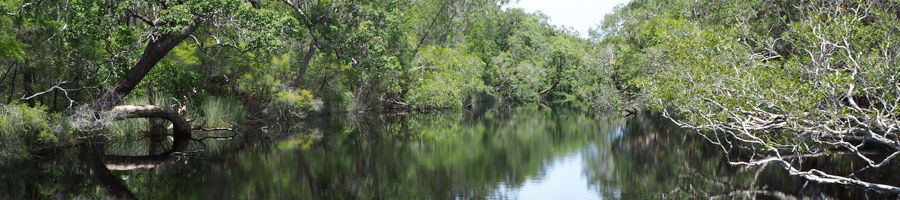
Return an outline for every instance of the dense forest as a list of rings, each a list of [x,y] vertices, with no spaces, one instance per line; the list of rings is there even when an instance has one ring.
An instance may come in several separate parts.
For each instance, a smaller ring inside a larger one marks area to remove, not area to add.
[[[801,1],[755,0],[734,1],[636,0],[620,6],[585,37],[572,29],[548,23],[548,16],[508,7],[509,0],[167,0],[57,1],[1,0],[0,9],[0,157],[28,157],[33,150],[64,146],[98,138],[118,137],[126,134],[108,130],[124,118],[161,118],[172,122],[175,135],[226,127],[228,123],[214,119],[216,103],[240,104],[253,119],[308,118],[339,112],[424,112],[441,109],[464,110],[487,101],[505,105],[533,104],[571,107],[584,110],[638,112],[662,115],[682,126],[698,130],[699,135],[727,152],[731,164],[751,166],[776,165],[809,181],[857,186],[875,190],[900,193],[898,186],[876,184],[853,176],[800,167],[803,158],[847,153],[866,163],[853,169],[861,172],[886,165],[900,153],[900,54],[900,3],[896,0],[805,0]]]
[[[4,137],[27,137],[23,141],[69,141],[89,130],[109,124],[117,115],[99,113],[124,104],[154,104],[200,108],[212,97],[226,97],[254,107],[255,113],[272,117],[301,117],[310,113],[344,112],[386,112],[411,110],[460,109],[482,101],[491,100],[514,104],[528,103],[567,104],[610,108],[614,106],[616,91],[604,82],[610,80],[593,57],[596,48],[590,40],[578,37],[572,30],[548,24],[545,16],[527,13],[519,9],[504,9],[505,1],[402,1],[203,1],[36,2],[4,1],[2,90],[5,118],[0,124],[17,132]],[[58,121],[70,121],[66,127],[60,127]]]

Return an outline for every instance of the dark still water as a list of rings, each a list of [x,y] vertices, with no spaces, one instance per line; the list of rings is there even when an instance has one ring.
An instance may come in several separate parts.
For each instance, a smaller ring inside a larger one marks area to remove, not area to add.
[[[844,198],[866,195],[865,191],[848,191],[839,187],[810,184],[785,175],[780,168],[738,168],[729,166],[720,150],[711,146],[692,132],[676,128],[662,118],[646,117],[625,118],[615,114],[601,114],[542,108],[515,108],[470,112],[454,112],[384,116],[361,115],[324,117],[302,122],[268,122],[266,126],[243,126],[240,136],[230,140],[178,141],[162,138],[156,140],[144,138],[86,145],[35,153],[35,158],[27,160],[4,160],[0,165],[0,199],[135,197],[139,199],[602,199],[717,198],[728,199],[753,197],[772,198],[792,198],[804,195]],[[200,137],[227,133],[195,134]]]

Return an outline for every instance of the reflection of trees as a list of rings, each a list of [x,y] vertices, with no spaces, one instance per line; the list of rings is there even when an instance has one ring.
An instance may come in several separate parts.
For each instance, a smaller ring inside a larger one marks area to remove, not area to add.
[[[183,152],[186,151],[191,141],[189,138],[175,138],[170,149],[161,153],[148,155],[138,156],[110,155],[104,155],[102,161],[106,168],[113,170],[123,170],[146,169],[150,169],[155,168],[161,165],[169,164],[181,160]],[[155,145],[151,145],[151,151],[159,146],[158,143],[150,143]]]
[[[321,138],[304,135],[293,135],[258,148],[248,149],[225,158],[205,158],[207,162],[194,162],[157,169],[153,180],[145,180],[134,176],[129,185],[133,188],[156,187],[160,192],[148,195],[170,195],[188,198],[227,198],[239,194],[249,197],[320,199],[365,199],[389,197],[399,199],[444,198],[485,198],[497,195],[501,185],[515,186],[523,184],[526,180],[540,176],[545,167],[557,156],[570,153],[587,144],[599,133],[605,133],[608,126],[588,115],[565,112],[555,116],[552,110],[530,109],[515,109],[507,113],[489,111],[479,115],[483,120],[466,120],[467,115],[459,113],[417,114],[395,117],[354,117],[355,121],[348,121],[344,118],[307,122],[306,126],[321,134]],[[178,184],[191,184],[191,188],[177,187]],[[209,170],[197,172],[196,168]],[[146,194],[136,191],[141,197]]]
[[[556,156],[576,149],[584,145],[599,126],[589,116],[573,114],[555,116],[551,110],[523,110],[516,114],[504,115],[489,112],[479,116],[485,120],[467,121],[457,113],[444,113],[425,115],[413,115],[397,118],[357,118],[365,121],[356,121],[350,126],[334,127],[320,132],[338,133],[324,136],[319,143],[308,148],[292,149],[288,152],[302,152],[311,172],[312,179],[301,169],[293,170],[282,166],[302,166],[303,159],[297,156],[273,155],[279,164],[266,164],[261,170],[292,177],[290,187],[306,185],[305,181],[316,181],[310,185],[317,190],[320,198],[376,198],[380,197],[405,198],[431,197],[436,198],[483,198],[494,195],[500,184],[520,185],[529,178],[540,175],[540,171]],[[287,154],[275,150],[274,154]],[[243,157],[254,161],[256,157]],[[254,171],[258,174],[266,172]]]
[[[618,127],[622,127],[624,121],[571,112],[529,108],[520,108],[506,111],[490,110],[474,115],[455,113],[419,114],[389,117],[381,116],[355,116],[351,122],[342,117],[328,118],[307,122],[306,126],[323,136],[272,133],[265,139],[244,139],[248,141],[232,147],[233,151],[225,150],[208,153],[199,161],[146,170],[111,172],[128,178],[123,180],[111,175],[110,181],[96,180],[114,195],[127,197],[128,192],[152,199],[176,196],[180,198],[232,198],[239,194],[249,197],[322,199],[375,198],[389,197],[403,199],[438,198],[486,198],[504,194],[502,186],[517,187],[529,179],[541,177],[544,169],[557,156],[570,153],[591,144],[593,150],[583,154],[591,170],[586,172],[599,189],[619,186],[625,195],[669,189],[683,181],[654,181],[654,179],[685,175],[687,167],[678,168],[678,162],[702,159],[683,159],[690,156],[699,157],[696,149],[683,150],[667,141],[678,139],[659,132],[652,121],[630,122],[622,129],[626,134],[615,134]],[[97,159],[104,165],[94,165],[94,173],[106,169],[145,169],[176,161],[171,151],[148,156],[108,156]],[[290,128],[271,128],[272,132],[296,132]],[[668,151],[671,158],[647,153]],[[174,150],[186,143],[173,144]],[[688,141],[684,147],[697,146]],[[716,162],[698,162],[702,165]],[[617,195],[604,194],[609,198]]]
[[[82,172],[89,170],[83,165],[76,164],[73,160],[87,160],[88,158],[63,151],[54,150],[49,152],[36,152],[41,154],[54,155],[37,159],[5,161],[0,164],[0,170],[4,171],[0,175],[0,199],[46,199],[55,194],[64,194],[59,197],[66,197],[66,194],[82,194],[87,195],[92,194],[92,189],[84,186],[91,185],[90,180],[85,178]]]
[[[106,196],[114,197],[118,199],[134,199],[135,195],[129,187],[127,183],[111,170],[125,170],[141,168],[150,168],[174,162],[180,159],[181,152],[186,151],[191,139],[177,139],[171,143],[171,148],[164,152],[156,154],[141,156],[130,156],[102,155],[107,144],[103,143],[89,144],[67,148],[65,151],[58,149],[46,154],[59,157],[31,160],[23,160],[19,163],[9,165],[2,163],[0,170],[15,170],[15,173],[2,173],[0,180],[4,187],[0,191],[0,199],[41,199],[53,197],[58,198],[70,198],[79,197],[96,198]]]
[[[592,185],[603,197],[615,199],[634,199],[672,197],[702,197],[711,195],[710,192],[715,192],[746,183],[746,177],[735,173],[723,161],[723,157],[689,134],[681,133],[663,121],[649,118],[636,118],[630,120],[608,136],[597,138],[593,147],[583,153],[587,167],[585,172]]]
[[[90,173],[91,177],[101,186],[105,189],[109,195],[121,199],[135,199],[135,195],[131,191],[123,182],[120,178],[112,174],[111,170],[124,170],[147,169],[152,169],[162,165],[174,163],[182,159],[184,154],[192,140],[189,136],[186,137],[175,137],[170,148],[164,152],[155,154],[152,152],[160,146],[160,141],[151,141],[150,146],[150,155],[135,156],[115,155],[104,155],[99,159],[93,159],[87,163],[91,168]]]
[[[738,168],[728,165],[725,155],[718,149],[688,130],[679,129],[662,119],[649,117],[639,117],[627,121],[620,129],[606,137],[597,137],[591,147],[585,149],[582,154],[586,164],[585,173],[592,185],[603,197],[613,199],[696,198],[719,197],[725,199],[755,197],[778,198],[792,198],[797,195],[826,196],[853,198],[876,195],[870,192],[848,188],[807,183],[795,177],[788,176],[779,168],[770,166],[761,168],[755,167]],[[838,157],[823,157],[807,160],[804,166],[836,171],[843,166],[852,166]],[[894,177],[880,178],[890,182]]]
[[[90,165],[90,170],[89,174],[96,184],[97,184],[105,189],[109,195],[118,199],[135,199],[134,195],[131,191],[117,176],[113,175],[111,171],[104,165],[100,162],[93,161],[87,164]]]
[[[444,113],[383,116],[325,117],[299,125],[287,122],[285,127],[270,127],[267,134],[249,134],[235,141],[207,143],[202,157],[178,164],[162,165],[178,161],[177,152],[184,152],[188,144],[175,141],[156,146],[132,145],[83,147],[81,153],[68,153],[41,163],[2,164],[0,170],[22,169],[26,166],[40,166],[46,169],[0,175],[1,198],[22,199],[47,198],[55,193],[128,197],[129,193],[147,199],[232,199],[236,197],[278,199],[376,199],[380,198],[411,199],[486,198],[503,197],[505,190],[523,185],[529,179],[541,178],[546,167],[559,156],[581,150],[586,167],[584,174],[601,196],[616,199],[670,198],[720,196],[727,199],[748,195],[763,196],[830,191],[834,189],[810,186],[801,190],[803,183],[779,173],[777,168],[760,170],[756,168],[739,169],[728,166],[720,150],[712,148],[692,133],[684,133],[664,121],[653,118],[620,119],[599,117],[582,113],[533,108],[516,108],[505,111],[489,110],[478,113]],[[811,165],[826,165],[842,161],[807,159]],[[150,156],[101,156],[110,152],[123,155],[142,154],[151,151]],[[3,196],[11,194],[31,194],[40,196]],[[140,170],[118,171],[108,169],[136,169]],[[308,131],[314,134],[295,134]],[[93,182],[84,180],[93,176]],[[161,152],[153,149],[168,149]]]

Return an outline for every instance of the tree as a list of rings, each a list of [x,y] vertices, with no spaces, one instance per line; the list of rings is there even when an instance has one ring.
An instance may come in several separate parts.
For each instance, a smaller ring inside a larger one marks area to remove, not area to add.
[[[94,103],[97,108],[102,110],[111,108],[120,103],[123,97],[131,93],[149,72],[174,48],[204,25],[214,23],[218,20],[227,20],[230,16],[241,14],[238,12],[249,12],[253,10],[250,6],[241,1],[227,0],[197,0],[180,2],[160,1],[147,3],[143,2],[133,2],[129,1],[119,2],[112,6],[119,7],[132,5],[136,6],[123,8],[122,11],[126,13],[128,18],[138,19],[147,26],[146,37],[146,45],[140,57],[121,81],[106,92]]]
[[[815,182],[847,185],[897,193],[899,187],[869,182],[858,177],[839,175],[818,169],[805,169],[799,164],[809,157],[828,156],[834,152],[851,154],[865,165],[856,167],[857,173],[886,165],[900,153],[900,143],[896,138],[900,121],[896,112],[900,86],[897,81],[896,45],[897,37],[897,5],[881,1],[824,1],[798,2],[759,1],[722,2],[655,1],[634,1],[606,19],[601,44],[620,51],[611,65],[618,90],[636,94],[634,98],[685,127],[701,130],[701,135],[730,155],[730,164],[742,166],[764,166],[770,164],[782,167],[789,173]],[[880,152],[871,155],[867,151]]]

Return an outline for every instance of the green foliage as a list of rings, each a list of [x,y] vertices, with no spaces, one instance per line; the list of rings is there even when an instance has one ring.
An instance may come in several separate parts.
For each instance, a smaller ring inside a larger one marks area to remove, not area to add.
[[[176,65],[169,63],[161,63],[148,77],[149,81],[144,85],[145,90],[136,92],[138,96],[144,93],[150,93],[154,92],[187,100],[196,99],[202,101],[204,98],[206,93],[204,92],[202,87],[197,87],[205,82],[203,75],[195,69],[189,66],[180,65]]]
[[[328,109],[345,109],[351,107],[374,108],[384,100],[410,101],[414,106],[450,108],[473,102],[476,94],[500,95],[508,103],[550,102],[564,104],[612,105],[614,95],[597,95],[611,87],[602,72],[590,58],[591,41],[576,37],[571,31],[548,24],[545,16],[527,13],[520,9],[503,9],[506,0],[439,0],[419,1],[397,0],[357,1],[336,0],[326,1],[265,1],[210,0],[168,1],[152,4],[130,0],[110,4],[92,1],[62,2],[42,2],[22,7],[23,1],[5,1],[2,8],[12,14],[0,17],[0,24],[4,29],[0,34],[0,64],[16,64],[11,73],[20,74],[0,82],[4,87],[27,81],[24,77],[39,74],[48,76],[30,83],[31,88],[8,88],[14,92],[1,94],[12,99],[53,85],[59,80],[69,80],[72,88],[86,87],[105,89],[117,84],[144,55],[147,44],[165,37],[184,37],[150,72],[136,88],[135,94],[172,96],[181,101],[203,102],[206,97],[233,94],[261,100],[263,104],[275,99],[278,92],[306,90],[323,99]],[[70,97],[77,102],[91,102],[100,93],[79,93]],[[64,99],[41,96],[35,100],[47,105],[67,103]],[[440,70],[422,70],[424,65]],[[51,70],[40,66],[59,66]],[[58,105],[51,110],[63,110]]]
[[[23,60],[25,55],[24,52],[25,44],[18,40],[13,32],[9,31],[2,31],[0,34],[0,59],[4,60],[8,60],[19,61]],[[10,13],[15,12],[17,6],[21,4],[21,2],[15,1],[0,1],[0,12],[6,13]],[[0,29],[7,30],[15,28],[14,24],[12,19],[5,17],[0,17]]]
[[[422,108],[460,108],[464,104],[466,100],[471,101],[478,94],[486,91],[486,87],[481,78],[485,64],[477,57],[473,55],[460,52],[457,50],[430,46],[425,48],[420,52],[415,64],[416,66],[411,73],[416,81],[410,90],[408,101],[415,107]]]
[[[60,116],[56,114],[50,114],[46,111],[46,107],[41,107],[33,108],[23,104],[17,105],[0,105],[0,142],[0,158],[19,158],[29,156],[30,146],[35,145],[50,144],[66,138],[60,138],[66,135],[60,135],[61,130],[55,130],[55,123],[59,121]]]
[[[590,41],[576,36],[567,30],[547,24],[545,16],[529,14],[517,9],[510,9],[503,12],[496,13],[498,20],[484,22],[486,27],[479,27],[478,32],[474,32],[469,37],[483,41],[470,41],[472,51],[477,52],[487,64],[483,78],[488,85],[494,87],[497,94],[510,103],[526,103],[547,102],[568,105],[589,105],[600,108],[611,108],[618,105],[618,98],[611,86],[608,73],[602,67],[599,59],[594,58],[595,49]]]
[[[857,115],[848,111],[842,102],[851,86],[856,86],[856,97],[894,99],[899,92],[896,87],[897,59],[896,43],[898,36],[897,15],[887,14],[896,11],[897,7],[879,7],[881,1],[844,2],[816,1],[807,3],[754,1],[722,2],[662,1],[646,0],[629,3],[608,17],[601,28],[602,34],[597,36],[601,46],[620,52],[606,64],[612,71],[613,84],[625,94],[634,94],[631,98],[656,111],[668,110],[690,124],[720,124],[738,121],[747,113],[763,111],[799,121],[824,122],[840,116]],[[772,131],[764,133],[755,133],[768,142],[787,144],[800,142],[792,131]],[[874,16],[860,18],[852,10],[866,6],[866,15]]]
[[[19,105],[2,105],[2,114],[3,118],[0,118],[0,128],[5,136],[13,136],[18,133],[24,133],[24,135],[29,135],[42,141],[51,141],[56,140],[56,137],[50,133],[52,127],[49,121],[51,119],[50,115],[46,112],[46,108],[32,108],[25,105],[21,104]]]
[[[313,106],[319,106],[316,104],[320,104],[315,98],[309,90],[301,90],[303,89],[295,91],[280,91],[276,93],[273,102],[277,109],[296,110],[304,110],[313,108]]]
[[[237,91],[249,96],[260,97],[273,97],[274,95],[283,85],[281,80],[286,79],[285,74],[289,74],[291,64],[290,59],[292,58],[291,54],[284,53],[278,56],[274,56],[267,62],[253,61],[243,64],[242,68],[247,68],[237,77],[236,83]],[[239,61],[236,57],[235,61]]]
[[[218,124],[241,117],[224,117],[226,111],[215,109],[225,103],[215,97],[228,96],[268,108],[269,113],[325,108],[331,111],[380,108],[384,100],[405,101],[417,109],[461,108],[489,95],[499,96],[507,103],[548,103],[590,105],[597,107],[614,107],[619,104],[608,74],[591,55],[596,51],[591,41],[577,37],[572,31],[548,24],[546,16],[526,12],[520,9],[504,9],[507,0],[459,0],[291,1],[293,5],[280,1],[201,0],[148,2],[132,0],[110,2],[92,1],[48,1],[30,2],[6,0],[0,6],[0,86],[0,99],[4,105],[24,103],[34,106],[45,105],[39,110],[56,115],[70,109],[69,102],[79,105],[89,103],[130,75],[137,62],[150,60],[147,53],[167,42],[176,42],[139,82],[126,103],[172,105],[176,101],[190,107],[200,107],[197,118],[207,117],[207,123]],[[131,135],[146,128],[146,120],[113,123],[109,131],[118,136]],[[69,91],[66,95],[58,89],[26,101],[16,100],[55,86],[62,81],[60,87]]]

